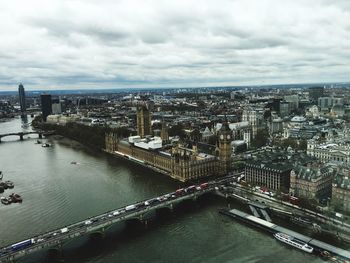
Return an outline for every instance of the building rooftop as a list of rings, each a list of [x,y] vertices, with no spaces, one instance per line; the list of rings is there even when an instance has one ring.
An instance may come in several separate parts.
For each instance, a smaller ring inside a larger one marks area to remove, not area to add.
[[[298,165],[293,169],[297,178],[309,181],[316,180],[320,178],[325,176],[329,176],[330,173],[332,168],[324,166],[320,167],[316,167],[304,166]]]
[[[334,186],[338,188],[347,189],[345,190],[350,190],[350,180],[348,176],[345,176],[341,174],[337,174],[334,178],[333,183]]]
[[[294,167],[298,165],[304,165],[311,162],[315,160],[314,158],[309,156],[304,153],[289,153],[285,151],[265,151],[258,154],[253,157],[253,159],[246,161],[247,165],[252,166],[258,167],[266,169],[271,169],[284,172],[290,170]]]

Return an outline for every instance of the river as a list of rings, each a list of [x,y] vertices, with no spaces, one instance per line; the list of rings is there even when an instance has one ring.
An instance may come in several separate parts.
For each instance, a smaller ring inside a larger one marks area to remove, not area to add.
[[[97,153],[88,149],[76,142],[63,138],[42,139],[54,145],[46,149],[36,143],[37,135],[30,135],[31,138],[20,141],[15,137],[4,138],[0,146],[0,169],[4,174],[4,180],[12,180],[15,184],[13,191],[21,194],[24,200],[22,204],[0,205],[0,246],[4,246],[30,237],[49,230],[53,230],[115,208],[172,191],[180,184],[162,175],[131,163],[126,160],[121,160],[103,153]],[[213,198],[204,203],[197,203],[185,211],[176,211],[169,216],[160,217],[147,227],[137,226],[127,226],[115,227],[109,231],[104,239],[96,238],[82,238],[64,246],[62,256],[64,262],[216,262],[323,262],[318,258],[283,245],[267,234],[248,227],[217,213],[217,209],[226,205],[226,201]],[[19,118],[0,123],[0,133],[14,132],[31,129],[23,127]],[[21,259],[20,262],[46,262],[51,260],[47,252],[40,252]],[[9,195],[13,190],[6,190],[1,196]],[[78,164],[71,164],[72,160]]]

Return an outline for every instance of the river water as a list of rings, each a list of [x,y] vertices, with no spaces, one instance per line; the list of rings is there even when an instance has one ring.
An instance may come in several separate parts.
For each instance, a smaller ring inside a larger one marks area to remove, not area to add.
[[[37,135],[29,135],[33,137],[20,142],[16,137],[4,138],[0,146],[0,169],[4,174],[4,179],[13,181],[16,187],[12,190],[6,190],[1,196],[8,195],[13,191],[21,194],[24,200],[22,204],[0,205],[0,246],[4,246],[36,235],[45,231],[52,230],[131,203],[172,191],[178,187],[178,183],[152,171],[106,154],[92,151],[73,141],[63,138],[42,139],[54,145],[46,149],[36,143]],[[211,197],[205,202],[197,203],[168,215],[159,216],[146,227],[138,225],[118,225],[109,230],[104,238],[91,236],[73,241],[63,247],[61,258],[67,262],[216,262],[323,262],[318,258],[285,246],[266,234],[219,214],[217,209],[226,205],[226,201]],[[0,133],[14,132],[31,129],[22,127],[20,119],[13,119],[7,122],[0,123]],[[47,252],[39,252],[20,260],[22,262],[45,262],[52,261],[52,255]],[[78,164],[71,164],[72,160]]]

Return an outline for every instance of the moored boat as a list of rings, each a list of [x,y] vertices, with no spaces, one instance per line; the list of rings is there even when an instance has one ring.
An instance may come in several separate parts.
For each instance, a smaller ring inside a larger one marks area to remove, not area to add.
[[[2,197],[1,198],[1,203],[5,205],[7,205],[11,204],[12,200],[10,198]]]
[[[306,243],[292,236],[288,235],[284,233],[279,232],[274,234],[274,237],[278,240],[284,243],[299,249],[305,251],[303,252],[312,253],[313,251],[313,247],[312,247]]]
[[[0,183],[0,187],[1,187],[6,190],[7,188],[8,190],[8,185],[4,182],[1,181]]]
[[[14,183],[13,182],[8,180],[9,181],[5,181],[5,183],[9,189],[15,188],[14,187]]]
[[[19,194],[13,193],[9,196],[12,200],[12,202],[17,203],[17,202],[21,203],[23,200],[22,198]]]

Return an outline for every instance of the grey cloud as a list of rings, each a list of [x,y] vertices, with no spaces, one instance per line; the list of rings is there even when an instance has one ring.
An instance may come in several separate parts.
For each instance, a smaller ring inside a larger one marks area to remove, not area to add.
[[[312,0],[285,1],[273,0],[238,0],[199,1],[191,0],[165,1],[150,0],[146,1],[113,1],[109,0],[91,1],[36,0],[31,3],[24,3],[19,0],[13,0],[0,11],[1,34],[0,51],[0,89],[12,89],[20,81],[30,83],[31,88],[60,87],[69,88],[131,86],[160,86],[226,84],[232,85],[306,81],[319,82],[330,80],[345,81],[348,77],[348,60],[350,56],[350,21],[348,17],[350,9],[348,1]],[[17,16],[8,16],[12,12],[16,12]]]

